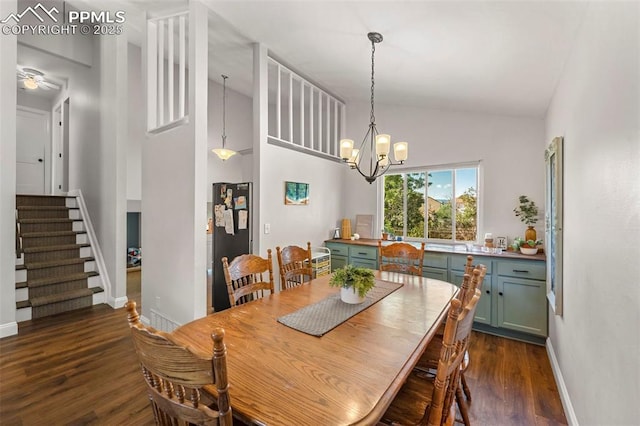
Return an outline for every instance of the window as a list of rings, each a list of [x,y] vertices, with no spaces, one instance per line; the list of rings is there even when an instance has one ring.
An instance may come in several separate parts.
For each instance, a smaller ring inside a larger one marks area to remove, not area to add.
[[[400,174],[388,174],[383,177],[383,201],[382,216],[385,230],[397,236],[402,236],[407,239],[421,239],[453,242],[460,241],[477,241],[478,215],[477,211],[479,166],[475,164],[432,169],[428,168],[410,171]]]

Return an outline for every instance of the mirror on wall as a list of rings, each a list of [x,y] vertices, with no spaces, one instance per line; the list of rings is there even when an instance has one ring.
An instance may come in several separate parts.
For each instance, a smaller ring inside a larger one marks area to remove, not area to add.
[[[562,316],[563,297],[562,284],[563,212],[563,137],[555,137],[545,152],[545,158],[546,162],[545,219],[547,274],[547,298],[556,315]]]

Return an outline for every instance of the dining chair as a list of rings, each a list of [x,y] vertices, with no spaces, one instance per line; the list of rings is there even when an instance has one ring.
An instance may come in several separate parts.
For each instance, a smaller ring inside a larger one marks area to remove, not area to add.
[[[159,425],[170,425],[185,424],[231,426],[233,423],[227,375],[226,348],[224,341],[224,329],[215,327],[211,336],[213,342],[212,355],[197,353],[175,341],[170,333],[165,333],[143,325],[140,321],[135,302],[130,300],[126,306],[128,313],[128,321],[135,349],[140,363],[155,421]],[[209,394],[201,389],[206,386],[215,386],[218,395],[216,400],[207,397]]]
[[[307,242],[307,249],[297,246],[287,246],[282,249],[278,246],[276,248],[281,284],[281,290],[285,290],[300,285],[313,279],[311,242]]]
[[[482,295],[482,285],[487,269],[485,265],[480,264],[473,269],[472,277],[468,274],[464,275],[463,282],[459,291],[455,298],[461,301],[463,306],[467,305],[475,294],[477,289]],[[464,356],[460,369],[460,386],[456,390],[455,397],[458,408],[462,417],[463,422],[466,426],[470,425],[467,402],[471,402],[471,393],[465,378],[465,372],[468,368],[470,363],[470,355],[466,350]],[[415,370],[427,374],[433,374],[437,367],[440,354],[440,348],[442,347],[443,333],[438,332],[434,337],[427,347],[416,365]],[[467,401],[462,396],[463,391]]]
[[[238,256],[229,263],[227,257],[222,258],[224,273],[231,307],[243,304],[250,301],[264,296],[267,289],[273,295],[274,287],[271,249],[267,250],[268,255],[266,259],[253,254],[247,254]],[[264,276],[268,271],[268,281]]]
[[[470,302],[465,306],[456,298],[451,300],[444,333],[441,343],[437,369],[434,375],[427,376],[420,372],[414,370],[409,376],[383,416],[381,423],[386,424],[417,424],[435,426],[454,423],[453,400],[458,389],[460,368],[467,348],[476,308],[481,293],[477,289]]]
[[[423,241],[421,244],[421,248],[419,249],[412,245],[404,242],[390,244],[383,246],[381,241],[378,241],[378,266],[379,270],[386,271],[400,272],[418,276],[422,276],[423,272],[423,263],[425,244]]]

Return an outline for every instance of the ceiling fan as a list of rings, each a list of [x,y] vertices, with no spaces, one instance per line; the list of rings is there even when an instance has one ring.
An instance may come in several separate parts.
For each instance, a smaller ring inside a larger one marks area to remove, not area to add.
[[[28,89],[34,89],[41,88],[45,90],[49,90],[52,89],[56,90],[60,90],[61,86],[58,84],[46,80],[43,73],[35,69],[25,67],[21,69],[19,67],[17,70],[17,75],[18,81],[22,82],[24,86]]]

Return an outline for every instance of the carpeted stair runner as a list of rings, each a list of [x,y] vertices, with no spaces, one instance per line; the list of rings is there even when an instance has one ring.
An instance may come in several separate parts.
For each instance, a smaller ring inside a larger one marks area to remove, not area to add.
[[[23,260],[22,264],[16,266],[16,271],[26,271],[26,280],[17,280],[15,290],[28,289],[28,300],[20,300],[16,303],[17,309],[31,307],[31,318],[38,318],[93,305],[93,294],[103,291],[100,287],[89,288],[89,278],[99,275],[95,270],[84,271],[95,259],[91,256],[81,256],[81,249],[91,246],[84,242],[86,233],[81,227],[82,220],[78,218],[78,214],[72,214],[76,207],[67,207],[67,196],[47,196],[17,195],[16,202],[18,232],[21,242]]]

